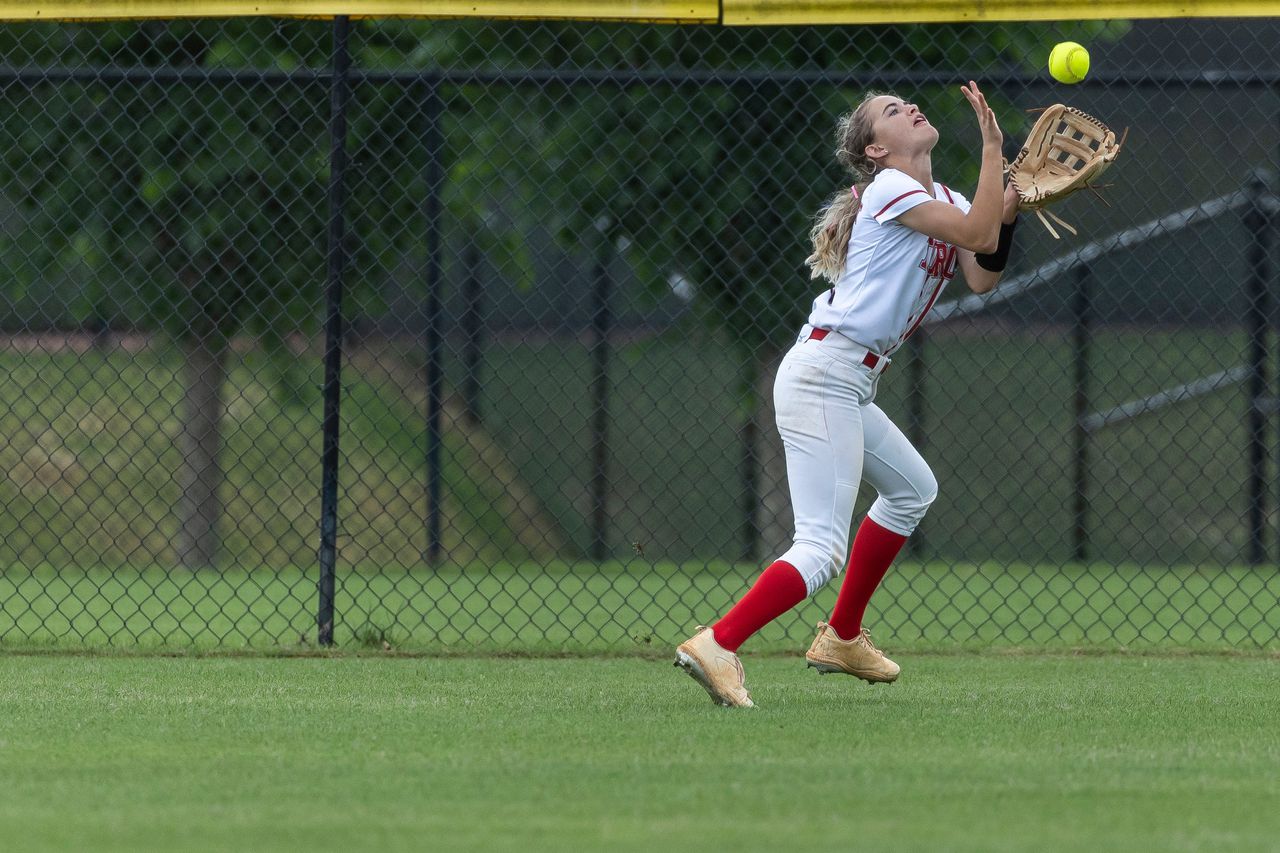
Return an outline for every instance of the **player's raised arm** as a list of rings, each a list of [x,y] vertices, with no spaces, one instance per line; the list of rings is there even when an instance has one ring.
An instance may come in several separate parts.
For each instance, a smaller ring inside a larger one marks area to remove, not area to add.
[[[995,116],[975,82],[971,81],[968,86],[961,86],[961,91],[974,109],[982,135],[982,153],[979,179],[970,210],[966,214],[954,206],[940,201],[921,204],[897,217],[901,223],[919,232],[975,253],[991,253],[996,251],[1003,209],[1002,162],[1002,148],[1003,136]]]

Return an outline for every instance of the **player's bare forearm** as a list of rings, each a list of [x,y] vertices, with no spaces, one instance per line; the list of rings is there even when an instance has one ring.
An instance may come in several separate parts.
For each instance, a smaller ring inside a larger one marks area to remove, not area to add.
[[[1002,176],[1003,166],[1002,146],[1003,136],[995,116],[975,82],[970,81],[969,86],[960,88],[975,110],[983,140],[979,180],[970,209],[966,217],[969,234],[964,247],[976,252],[988,253],[995,250],[1003,208],[1004,189]]]
[[[972,237],[967,247],[976,252],[988,253],[995,250],[999,235],[999,229],[1004,210],[1003,198],[1004,190],[1002,179],[1002,158],[999,146],[984,145],[980,175],[971,208],[966,217],[969,221]]]
[[[1005,187],[1003,203],[1003,213],[1001,221],[1003,225],[1009,225],[1013,223],[1017,217],[1019,201],[1019,196],[1013,184],[1009,183]]]
[[[996,250],[1004,208],[1001,173],[1002,162],[998,145],[989,152],[984,145],[983,165],[974,199],[968,212],[963,212],[953,204],[937,201],[923,203],[901,214],[897,220],[916,231],[946,242],[969,252],[990,253]]]

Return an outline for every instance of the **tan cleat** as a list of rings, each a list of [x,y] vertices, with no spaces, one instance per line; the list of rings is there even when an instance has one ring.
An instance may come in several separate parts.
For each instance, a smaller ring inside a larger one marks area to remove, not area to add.
[[[900,666],[888,659],[871,641],[868,632],[865,628],[850,641],[842,640],[827,622],[818,622],[819,631],[806,656],[807,664],[822,673],[841,672],[863,679],[869,683],[890,683],[896,680],[900,672]]]
[[[699,630],[694,636],[680,645],[677,649],[674,665],[683,669],[704,688],[716,704],[728,707],[755,707],[744,685],[744,672],[738,656],[718,645],[710,627],[698,626]]]

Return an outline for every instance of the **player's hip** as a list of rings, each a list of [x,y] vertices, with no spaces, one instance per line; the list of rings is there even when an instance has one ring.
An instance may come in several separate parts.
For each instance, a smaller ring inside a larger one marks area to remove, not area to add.
[[[833,431],[851,428],[861,421],[861,409],[874,401],[880,371],[872,371],[825,348],[812,347],[803,342],[795,345],[783,358],[774,385],[774,406],[778,428],[785,440],[789,431],[800,435],[827,436]]]
[[[878,349],[864,344],[846,332],[820,327],[807,323],[801,330],[794,346],[802,352],[813,351],[863,370],[875,380],[890,367],[891,359]]]

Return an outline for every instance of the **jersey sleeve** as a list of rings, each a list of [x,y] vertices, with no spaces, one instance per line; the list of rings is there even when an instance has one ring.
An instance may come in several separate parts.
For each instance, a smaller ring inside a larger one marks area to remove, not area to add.
[[[968,198],[956,190],[945,185],[941,185],[943,188],[943,198],[949,197],[949,201],[963,213],[967,214],[970,210],[971,204]]]
[[[921,204],[934,200],[919,182],[895,169],[881,173],[866,190],[863,204],[872,217],[880,224],[885,224],[896,219],[904,213]]]

